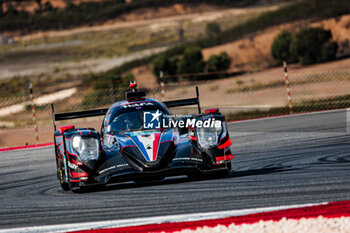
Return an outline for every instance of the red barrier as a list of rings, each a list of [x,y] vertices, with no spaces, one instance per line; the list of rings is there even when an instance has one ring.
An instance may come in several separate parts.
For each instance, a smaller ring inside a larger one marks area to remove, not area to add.
[[[25,149],[38,148],[50,146],[55,145],[52,143],[43,143],[41,144],[30,145],[20,146],[12,147],[4,148],[0,148],[0,152],[4,151],[8,151],[19,150]]]

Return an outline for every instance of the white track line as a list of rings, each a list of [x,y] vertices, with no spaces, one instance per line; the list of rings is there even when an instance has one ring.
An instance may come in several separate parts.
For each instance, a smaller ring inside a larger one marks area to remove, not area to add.
[[[217,219],[221,218],[237,216],[241,216],[250,214],[266,212],[293,208],[297,208],[321,205],[327,204],[328,202],[322,203],[294,205],[279,206],[275,207],[255,208],[239,210],[222,211],[214,212],[199,213],[178,215],[173,215],[144,218],[139,218],[120,220],[100,221],[69,224],[49,225],[43,226],[27,227],[4,229],[0,230],[0,233],[6,233],[33,232],[41,233],[46,232],[61,232],[74,231],[94,229],[113,228],[125,227],[130,226],[137,226],[151,224],[157,224],[169,222],[182,222],[202,220]]]

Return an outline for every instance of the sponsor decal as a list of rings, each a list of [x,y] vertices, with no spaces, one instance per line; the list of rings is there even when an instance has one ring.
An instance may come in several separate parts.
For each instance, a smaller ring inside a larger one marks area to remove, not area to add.
[[[68,167],[70,167],[72,169],[76,169],[79,167],[77,165],[73,164],[68,161]]]
[[[203,162],[203,159],[190,157],[180,157],[178,158],[174,158],[173,161],[184,160],[188,160],[200,162]]]
[[[114,165],[105,169],[104,169],[100,171],[99,170],[99,174],[101,174],[116,168],[125,167],[130,165],[127,164],[121,164],[117,165]]]
[[[154,104],[150,102],[145,102],[141,103],[136,103],[124,105],[121,107],[126,108],[134,108],[146,106],[154,106]]]
[[[100,171],[99,170],[99,174],[100,174],[104,173],[108,171],[116,168],[116,166],[113,166],[109,167]]]

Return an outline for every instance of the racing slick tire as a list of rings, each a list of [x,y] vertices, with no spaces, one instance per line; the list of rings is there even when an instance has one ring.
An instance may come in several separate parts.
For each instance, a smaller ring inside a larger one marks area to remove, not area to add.
[[[227,168],[222,170],[216,171],[210,171],[207,173],[196,172],[196,173],[187,174],[187,176],[190,180],[195,181],[206,179],[211,179],[224,178],[228,176],[229,176],[230,173],[232,168],[231,162],[227,162],[225,165],[226,167]]]
[[[219,171],[215,173],[214,173],[212,177],[215,178],[224,178],[228,176],[229,176],[230,172],[231,172],[232,166],[231,162],[230,161],[226,163],[226,167],[227,169]]]
[[[104,190],[106,189],[106,185],[104,184],[96,184],[94,185],[84,186],[72,188],[72,192],[77,193],[83,193],[99,191]]]
[[[61,182],[60,184],[62,189],[65,191],[69,191],[70,189],[70,188],[69,184],[65,182]]]

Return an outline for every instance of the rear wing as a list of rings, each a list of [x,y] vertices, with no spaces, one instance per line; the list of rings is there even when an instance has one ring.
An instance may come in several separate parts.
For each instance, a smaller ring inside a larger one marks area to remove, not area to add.
[[[197,85],[196,87],[196,96],[195,98],[183,99],[179,100],[165,101],[164,104],[168,107],[176,107],[192,105],[197,105],[198,109],[198,113],[201,114],[201,110],[199,98],[199,90]]]
[[[104,115],[106,114],[109,108],[104,108],[91,110],[79,111],[75,112],[61,113],[55,114],[54,105],[52,102],[51,106],[52,110],[52,114],[54,129],[56,132],[56,121],[69,120],[73,119],[82,118],[92,117]],[[201,114],[201,110],[199,98],[199,93],[198,86],[196,86],[196,97],[194,98],[183,99],[177,100],[168,101],[162,102],[168,107],[176,107],[192,105],[197,105],[198,109],[198,113]]]
[[[56,121],[68,120],[73,119],[82,118],[99,116],[104,115],[106,114],[109,108],[105,108],[99,109],[89,110],[73,112],[61,113],[55,114],[54,105],[52,102],[51,106],[52,110],[52,114],[54,129],[56,132]]]

